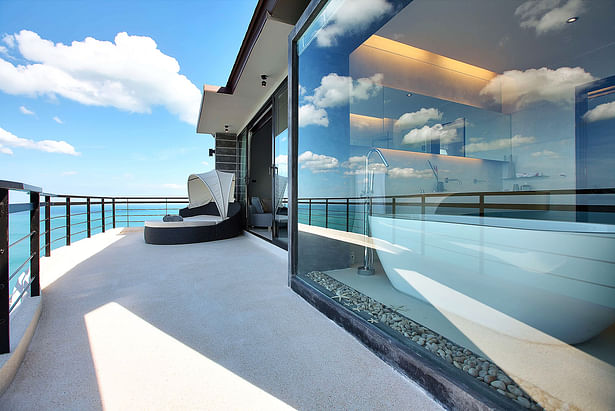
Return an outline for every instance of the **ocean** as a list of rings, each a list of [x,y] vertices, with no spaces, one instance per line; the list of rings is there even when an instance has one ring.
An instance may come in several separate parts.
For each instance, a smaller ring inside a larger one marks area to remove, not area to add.
[[[171,204],[167,206],[163,204],[132,204],[128,207],[121,203],[116,203],[116,227],[134,227],[143,226],[143,220],[160,219],[166,214],[178,214],[178,210],[186,206],[188,204]],[[51,207],[51,249],[53,250],[66,245],[66,222],[64,206]],[[87,210],[85,205],[71,206],[71,244],[87,237]],[[29,211],[9,214],[9,245],[30,233],[30,221]],[[9,275],[15,272],[28,258],[30,254],[30,243],[27,239],[9,248]],[[101,221],[101,205],[91,205],[91,236],[102,232]],[[40,240],[41,255],[44,256],[45,241],[44,209],[41,207]],[[105,204],[105,211],[106,229],[112,228],[112,206]],[[29,264],[26,264],[10,282],[9,286],[11,291],[21,275],[29,270]]]
[[[166,214],[177,214],[179,210],[188,204],[172,204],[168,206],[161,204],[132,204],[128,207],[124,204],[116,203],[116,227],[136,227],[143,226],[143,220],[160,219]],[[311,220],[308,215],[309,208],[307,204],[298,204],[298,223],[346,231],[346,204],[330,204],[327,214],[325,204],[313,204],[311,208]],[[64,206],[51,207],[51,250],[66,246],[66,222]],[[71,206],[71,244],[87,237],[87,221],[86,206]],[[9,215],[9,244],[29,234],[29,211],[13,213]],[[30,244],[27,239],[9,248],[9,274],[13,273],[26,261],[30,254]],[[363,233],[363,205],[350,205],[349,212],[348,231],[356,233]],[[101,233],[101,205],[91,205],[91,235]],[[112,228],[112,210],[111,205],[105,205],[106,229]],[[27,263],[10,282],[11,291],[21,275],[30,269]],[[41,208],[40,233],[44,233],[44,209]],[[41,234],[40,241],[41,255],[44,255],[45,235]]]

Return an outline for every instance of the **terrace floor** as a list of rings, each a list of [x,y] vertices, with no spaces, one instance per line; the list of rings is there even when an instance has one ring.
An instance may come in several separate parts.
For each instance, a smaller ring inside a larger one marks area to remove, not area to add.
[[[420,387],[392,369],[347,333],[316,310],[287,287],[287,266],[285,252],[248,234],[230,240],[182,246],[146,246],[140,229],[115,229],[57,250],[41,262],[41,281],[44,293],[43,310],[38,328],[17,376],[0,401],[0,409],[268,409],[442,409]]]

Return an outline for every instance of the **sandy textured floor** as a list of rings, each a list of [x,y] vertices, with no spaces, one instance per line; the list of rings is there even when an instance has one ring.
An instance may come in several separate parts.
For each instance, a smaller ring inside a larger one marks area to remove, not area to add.
[[[441,409],[429,396],[376,357],[352,337],[287,288],[287,267],[284,255],[264,242],[248,235],[219,242],[180,246],[154,246],[144,244],[142,233],[117,229],[54,251],[52,258],[43,260],[44,307],[42,317],[26,358],[12,385],[0,401],[0,408],[9,410],[54,409],[278,409],[282,408],[315,409]]]

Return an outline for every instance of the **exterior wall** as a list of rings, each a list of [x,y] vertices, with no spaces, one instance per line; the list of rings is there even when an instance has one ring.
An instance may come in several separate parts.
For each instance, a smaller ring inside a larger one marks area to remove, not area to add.
[[[228,172],[234,172],[236,176],[236,190],[235,194],[237,199],[241,189],[241,184],[243,183],[245,189],[245,182],[241,182],[239,166],[237,155],[237,135],[230,133],[216,133],[215,138],[215,169],[218,170]]]

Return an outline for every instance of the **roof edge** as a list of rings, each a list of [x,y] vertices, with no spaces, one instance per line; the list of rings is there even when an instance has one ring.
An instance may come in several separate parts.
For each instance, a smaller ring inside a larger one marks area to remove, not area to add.
[[[229,94],[233,94],[236,87],[254,46],[258,39],[267,19],[271,14],[279,0],[259,0],[238,53],[237,57],[233,66],[226,85],[218,90],[218,93]]]

